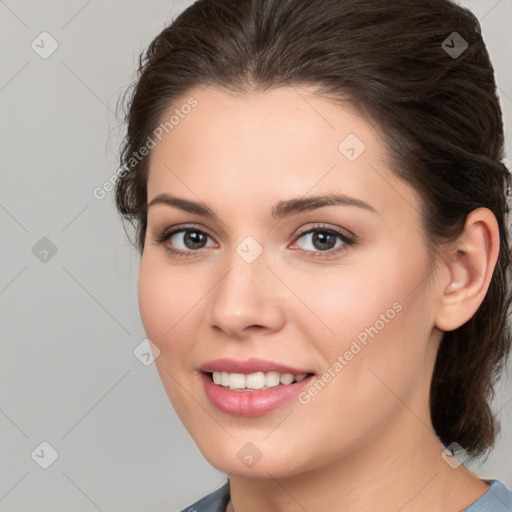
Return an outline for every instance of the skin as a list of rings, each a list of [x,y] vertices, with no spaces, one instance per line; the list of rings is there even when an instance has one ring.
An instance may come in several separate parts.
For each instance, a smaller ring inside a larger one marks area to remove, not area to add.
[[[484,298],[497,257],[499,242],[496,219],[485,207],[471,212],[459,241],[443,247],[434,273],[420,222],[421,201],[413,188],[392,174],[385,146],[376,127],[348,107],[317,96],[307,87],[285,87],[260,93],[235,94],[214,88],[195,90],[171,107],[170,112],[193,96],[199,104],[152,149],[148,182],[148,201],[163,193],[206,204],[218,217],[210,218],[162,204],[150,207],[144,251],[140,265],[139,298],[141,317],[148,337],[161,351],[156,363],[163,385],[180,419],[209,463],[231,477],[231,500],[228,509],[238,512],[340,510],[345,512],[404,511],[460,511],[483,495],[489,486],[462,466],[452,469],[441,457],[443,447],[434,434],[428,407],[430,378],[443,331],[457,328],[472,316]],[[198,366],[220,356],[243,360],[256,357],[311,370],[320,376],[346,351],[359,333],[373,324],[396,302],[403,308],[306,406],[293,400],[276,410],[259,417],[240,417],[220,412],[205,398]],[[277,220],[270,217],[276,201],[333,192],[346,194],[369,203],[375,211],[347,205],[326,206]],[[356,236],[359,242],[330,257],[301,233],[320,224]],[[189,249],[178,235],[164,243],[154,242],[166,228],[190,224],[210,235],[204,249]],[[348,134],[355,134],[367,147],[352,163],[337,148]],[[248,235],[254,238],[264,250],[254,262],[248,264],[235,250]],[[236,454],[250,441],[263,455],[253,467],[246,467]],[[166,250],[166,246],[196,253],[181,259]]]

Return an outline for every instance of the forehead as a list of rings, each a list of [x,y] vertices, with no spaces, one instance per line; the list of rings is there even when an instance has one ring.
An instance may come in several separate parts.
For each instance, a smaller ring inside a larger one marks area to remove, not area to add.
[[[257,93],[233,93],[215,88],[194,89],[170,107],[162,119],[161,140],[157,140],[151,155],[148,188],[148,199],[164,191],[192,199],[226,206],[229,202],[262,207],[272,200],[320,193],[339,192],[350,194],[370,203],[377,209],[386,209],[397,215],[402,215],[404,210],[419,209],[419,201],[413,189],[391,172],[386,149],[377,129],[370,121],[364,119],[347,103],[341,104],[315,95],[312,89],[295,87],[284,87]]]

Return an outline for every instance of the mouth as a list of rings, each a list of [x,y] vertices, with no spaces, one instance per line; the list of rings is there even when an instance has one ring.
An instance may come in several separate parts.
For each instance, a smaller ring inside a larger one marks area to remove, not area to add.
[[[213,372],[204,372],[209,379],[215,384],[229,391],[250,392],[261,390],[265,390],[281,386],[289,386],[293,384],[299,383],[315,374],[312,373],[300,373],[295,375],[291,373],[282,373],[275,371],[265,372],[261,371],[248,374],[240,373],[233,373],[222,371],[215,371]]]
[[[289,405],[316,379],[316,374],[307,370],[294,368],[276,363],[254,359],[246,361],[237,361],[225,359],[208,362],[202,365],[199,372],[206,397],[215,408],[225,414],[241,417],[254,417],[266,414]]]

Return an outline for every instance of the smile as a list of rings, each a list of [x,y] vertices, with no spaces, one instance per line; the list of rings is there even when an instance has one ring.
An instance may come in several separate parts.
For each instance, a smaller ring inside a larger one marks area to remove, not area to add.
[[[316,377],[313,373],[295,370],[278,365],[259,362],[252,360],[244,363],[230,361],[226,364],[222,364],[223,367],[229,366],[230,372],[217,369],[211,371],[213,365],[218,368],[218,364],[208,364],[203,366],[200,374],[204,393],[209,402],[218,410],[228,415],[247,417],[253,417],[260,416],[280,408],[293,401],[302,392],[307,388]],[[255,366],[264,367],[269,371],[256,371]],[[246,373],[242,373],[245,368]],[[273,368],[268,370],[269,366]]]
[[[288,386],[294,382],[301,382],[307,377],[307,373],[302,373],[299,375],[293,375],[290,373],[266,372],[268,373],[261,372],[253,373],[246,375],[242,373],[212,372],[212,379],[214,383],[230,390],[241,390],[241,391],[272,388],[279,385]]]

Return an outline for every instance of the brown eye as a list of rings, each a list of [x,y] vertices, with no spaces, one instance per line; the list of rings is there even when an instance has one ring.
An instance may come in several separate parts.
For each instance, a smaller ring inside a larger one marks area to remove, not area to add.
[[[331,249],[335,247],[337,241],[336,236],[330,233],[326,232],[314,232],[312,239],[312,245],[318,250],[322,251]]]
[[[193,231],[187,230],[182,232],[185,234],[182,239],[185,246],[189,249],[199,249],[203,247],[206,243],[207,239],[207,235],[199,231]]]
[[[302,247],[298,244],[300,249],[307,251],[312,251],[323,252],[332,250],[351,243],[350,239],[341,233],[331,229],[321,228],[315,228],[301,234],[297,240],[303,240]]]
[[[196,228],[181,228],[165,232],[155,241],[158,243],[165,244],[167,250],[173,253],[180,254],[187,253],[191,254],[204,248],[215,244],[212,243],[208,245],[208,240],[212,238],[206,233]]]

